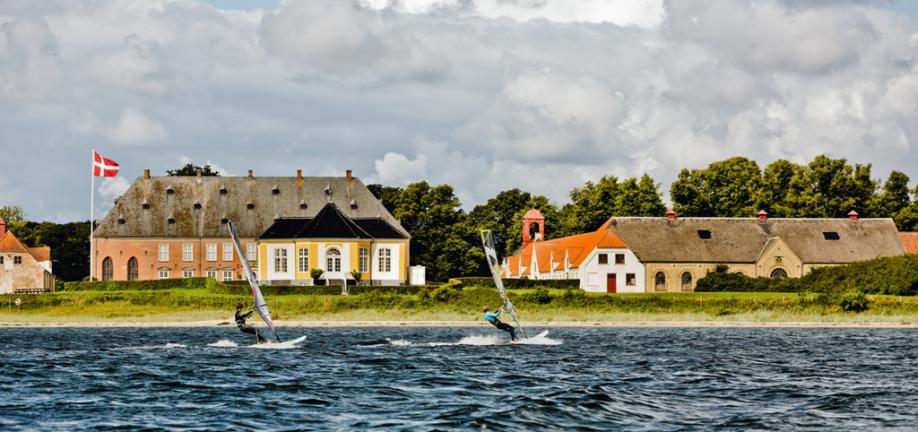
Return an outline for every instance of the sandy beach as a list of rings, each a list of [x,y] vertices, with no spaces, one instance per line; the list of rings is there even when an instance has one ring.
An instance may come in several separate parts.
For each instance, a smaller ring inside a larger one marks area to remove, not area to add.
[[[700,322],[648,322],[528,322],[524,325],[529,328],[599,327],[659,327],[663,328],[694,327],[726,328],[731,327],[792,328],[918,328],[918,323],[866,322],[862,323],[840,322],[737,322],[720,321]],[[30,323],[20,322],[0,322],[0,328],[25,327],[56,328],[117,328],[150,327],[230,327],[235,325],[229,321],[213,320],[200,321],[125,322],[49,322]],[[344,327],[489,327],[488,323],[461,321],[276,321],[278,327],[297,328]]]

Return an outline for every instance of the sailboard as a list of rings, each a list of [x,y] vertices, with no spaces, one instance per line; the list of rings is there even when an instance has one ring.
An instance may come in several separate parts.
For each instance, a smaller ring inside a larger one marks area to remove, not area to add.
[[[528,339],[524,329],[520,323],[513,305],[510,301],[503,284],[501,276],[501,270],[500,263],[498,259],[491,232],[488,230],[482,230],[481,235],[483,246],[488,263],[488,266],[493,277],[504,307],[510,315],[524,337]]]
[[[277,342],[281,342],[270,314],[267,304],[264,299],[254,274],[248,262],[246,254],[241,245],[237,231],[232,221],[228,221],[227,225],[233,241],[238,256],[243,267],[246,278],[251,288],[254,302],[255,309],[266,324],[271,330]]]

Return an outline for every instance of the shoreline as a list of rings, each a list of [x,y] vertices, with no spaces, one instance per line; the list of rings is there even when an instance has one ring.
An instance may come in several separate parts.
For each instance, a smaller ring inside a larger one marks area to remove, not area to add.
[[[632,322],[622,321],[617,322],[607,321],[570,321],[566,322],[525,322],[527,328],[586,328],[590,327],[609,328],[892,328],[901,329],[918,328],[918,323],[871,322],[863,323],[839,322],[799,322],[705,321],[699,322],[677,321],[636,321]],[[175,328],[232,327],[236,324],[223,320],[201,321],[124,322],[70,322],[30,323],[0,322],[0,328]],[[293,321],[275,321],[279,328],[392,328],[405,327],[420,328],[465,327],[491,327],[486,323],[459,321]]]

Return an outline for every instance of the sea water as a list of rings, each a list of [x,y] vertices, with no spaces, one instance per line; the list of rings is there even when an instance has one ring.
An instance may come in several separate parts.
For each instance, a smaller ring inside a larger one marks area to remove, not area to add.
[[[307,336],[303,343],[288,349],[251,349],[252,339],[232,328],[162,328],[60,329],[0,328],[0,430],[162,429],[167,430],[455,430],[460,429],[519,430],[765,430],[788,429],[839,430],[915,430],[918,425],[918,331],[909,329],[642,328],[557,328],[537,344],[508,344],[505,335],[488,328],[281,328],[283,339]]]

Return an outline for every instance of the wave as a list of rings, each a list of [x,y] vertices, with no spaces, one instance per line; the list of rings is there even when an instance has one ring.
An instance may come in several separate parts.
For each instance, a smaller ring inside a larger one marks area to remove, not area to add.
[[[407,347],[427,346],[428,347],[453,346],[484,346],[507,345],[559,345],[563,343],[563,340],[553,339],[548,337],[548,331],[543,332],[530,338],[522,338],[514,342],[510,342],[508,338],[504,336],[494,335],[471,335],[463,337],[458,342],[434,342],[418,343],[402,339],[386,339],[387,344],[392,346]],[[368,347],[379,346],[384,344],[374,344],[364,346]]]
[[[238,347],[238,343],[225,339],[223,339],[219,341],[214,343],[208,344],[208,346],[213,347]]]

